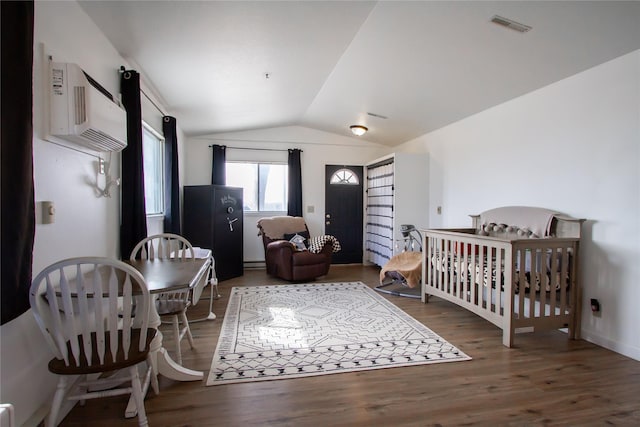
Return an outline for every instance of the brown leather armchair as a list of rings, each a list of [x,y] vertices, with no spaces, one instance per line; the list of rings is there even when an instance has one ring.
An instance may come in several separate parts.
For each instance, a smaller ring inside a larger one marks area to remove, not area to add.
[[[265,253],[266,270],[268,274],[290,281],[300,281],[313,280],[328,273],[334,248],[333,242],[327,241],[319,252],[315,253],[308,250],[298,250],[295,245],[289,241],[293,235],[298,234],[309,239],[309,231],[303,217],[277,216],[259,219],[257,226],[262,237]]]

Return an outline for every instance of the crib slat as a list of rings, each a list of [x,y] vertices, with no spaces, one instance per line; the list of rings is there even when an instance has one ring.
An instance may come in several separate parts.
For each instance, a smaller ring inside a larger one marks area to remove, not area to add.
[[[581,296],[580,281],[578,277],[579,273],[577,267],[579,247],[579,243],[574,243],[571,248],[572,252],[569,255],[573,257],[570,261],[570,279],[568,283],[571,300],[570,334],[573,339],[579,339],[581,334],[580,327],[581,305]]]
[[[463,259],[464,255],[461,250],[461,243],[458,241],[454,241],[454,259],[452,263],[451,263],[455,273],[454,293],[455,297],[460,298],[463,294],[460,288],[461,259]]]
[[[470,300],[472,304],[477,304],[478,298],[477,291],[480,290],[477,281],[475,277],[476,265],[476,251],[477,245],[472,245],[471,249],[471,253],[467,261],[466,269],[467,281],[471,289],[471,293]]]
[[[438,270],[436,270],[437,274],[436,289],[441,290],[442,286],[442,282],[444,277],[445,272],[443,268],[444,249],[444,245],[442,239],[438,238],[437,240],[436,255],[437,263]]]
[[[441,278],[444,273],[441,267],[441,261],[443,254],[443,248],[441,243],[440,238],[434,238],[434,264],[435,262],[434,271],[434,286],[436,289],[440,289]]]
[[[549,269],[550,271],[549,278],[550,276],[549,284],[549,288],[550,292],[549,296],[551,301],[549,305],[551,308],[551,315],[554,316],[556,312],[557,302],[557,297],[559,291],[561,293],[562,283],[559,279],[559,274],[560,264],[560,258],[561,248],[556,248],[552,249]]]
[[[451,287],[447,288],[450,279],[449,276],[451,276],[451,253],[449,252],[451,240],[447,239],[443,240],[444,246],[444,258],[446,261],[444,272],[444,281],[442,284],[442,290],[445,292],[450,293]]]
[[[490,295],[486,288],[484,281],[485,254],[484,253],[486,246],[480,246],[480,250],[478,252],[478,266],[474,274],[475,279],[478,284],[478,305],[483,308],[487,308],[487,300],[486,296]],[[481,297],[484,293],[485,298]]]
[[[433,282],[433,268],[432,264],[433,254],[433,238],[428,236],[426,232],[421,235],[423,236],[422,241],[427,243],[426,254],[427,252],[427,259],[422,260],[422,302],[428,302],[427,290],[427,286],[431,286]]]
[[[486,309],[491,312],[493,311],[492,307],[495,297],[499,295],[494,287],[493,276],[493,269],[494,269],[496,260],[493,257],[493,246],[485,246],[485,254],[486,276],[483,269],[483,278],[487,292],[486,305]]]
[[[431,247],[432,239],[428,237],[427,232],[421,231],[422,240],[424,243],[423,253],[426,253],[426,258],[422,257],[421,292],[421,299],[423,303],[428,302],[427,290],[427,286],[431,283],[431,266],[432,262],[431,251]]]
[[[438,239],[438,265],[439,269],[438,278],[438,284],[437,289],[443,291],[443,283],[446,273],[444,268],[444,264],[445,252],[444,243],[442,239]]]
[[[501,297],[503,294],[503,273],[502,275],[503,267],[503,255],[504,253],[502,248],[495,248],[496,254],[495,260],[496,268],[495,292],[496,298],[494,312],[500,314],[501,302]]]
[[[513,253],[513,246],[509,245],[505,250],[505,269],[504,306],[502,314],[503,344],[504,346],[511,347],[514,339],[514,330],[513,326],[514,318],[513,314],[514,290],[514,286],[513,281],[515,269],[515,257]]]
[[[479,286],[479,294],[481,293],[480,291],[484,285],[483,282],[483,276],[482,278],[484,267],[484,246],[479,246],[478,251],[477,261],[477,265],[474,274],[474,279]]]
[[[536,296],[536,286],[538,271],[539,267],[537,262],[538,258],[538,248],[532,248],[528,251],[530,260],[529,299],[529,318],[536,318],[535,304]],[[526,273],[526,264],[520,268]],[[526,251],[525,252],[525,258],[526,256]],[[523,293],[524,298],[525,293]]]
[[[569,261],[568,258],[568,252],[566,247],[562,247],[561,252],[562,256],[560,277],[557,279],[559,282],[561,291],[560,296],[560,302],[561,314],[564,316],[567,311],[567,289],[566,282],[564,279],[567,275],[567,269]]]
[[[458,279],[458,275],[454,265],[458,256],[456,253],[455,248],[456,242],[453,240],[449,240],[449,253],[450,259],[449,264],[451,267],[451,271],[449,275],[449,293],[457,298],[459,289],[456,285],[456,280]]]
[[[555,314],[556,310],[558,306],[558,291],[552,287],[549,293],[549,312]],[[557,249],[553,252],[554,257],[551,261],[551,271],[558,271],[558,254]],[[555,272],[554,275],[555,277]]]
[[[492,254],[492,248],[489,246],[485,246],[485,264],[487,273],[485,278],[485,269],[482,269],[483,283],[488,292],[486,292],[487,296],[485,306],[488,311],[492,311],[491,308],[493,297],[494,291],[492,282],[492,278],[493,260],[491,256]]]
[[[433,264],[432,269],[433,267],[433,276],[434,274],[432,285],[435,289],[439,288],[440,277],[442,273],[440,266],[440,260],[442,255],[442,251],[440,249],[439,242],[439,238],[433,238]]]
[[[520,248],[517,252],[518,264],[519,285],[518,300],[518,316],[520,320],[525,319],[524,310],[525,291],[526,275],[525,270],[526,256],[524,248]]]
[[[554,253],[553,249],[545,247],[541,251],[542,257],[541,264],[545,264],[541,267],[541,271],[544,267],[544,274],[542,271],[540,274],[540,287],[539,298],[540,302],[539,307],[539,317],[543,317],[547,316],[546,311],[547,289],[552,289],[551,285],[552,281],[551,276],[553,274],[547,274],[547,261],[546,257],[551,256],[553,259]],[[553,316],[553,314],[551,313],[548,315]],[[548,271],[551,273],[553,270]]]
[[[464,244],[460,254],[461,258],[459,261],[458,273],[459,279],[458,283],[461,288],[461,298],[468,302],[469,294],[469,282],[466,280],[467,274],[464,273],[468,267],[469,251],[469,245]]]

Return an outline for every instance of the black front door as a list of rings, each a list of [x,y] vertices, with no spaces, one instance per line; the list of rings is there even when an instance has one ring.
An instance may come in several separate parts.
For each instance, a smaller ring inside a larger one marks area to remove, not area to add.
[[[363,257],[363,166],[346,166],[326,165],[325,172],[325,234],[333,235],[340,242],[341,251],[333,254],[332,263],[337,264],[362,263]]]

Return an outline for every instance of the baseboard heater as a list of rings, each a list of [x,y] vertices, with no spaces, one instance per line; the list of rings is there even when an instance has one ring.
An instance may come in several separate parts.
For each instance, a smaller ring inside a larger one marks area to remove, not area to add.
[[[266,265],[265,261],[244,261],[243,264],[243,268],[246,269],[265,269]]]

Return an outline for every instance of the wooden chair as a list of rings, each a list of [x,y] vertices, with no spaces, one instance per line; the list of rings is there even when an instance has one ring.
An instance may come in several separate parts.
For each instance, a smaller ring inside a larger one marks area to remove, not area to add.
[[[150,344],[156,333],[155,329],[149,327],[150,297],[145,279],[137,270],[119,260],[97,257],[81,257],[60,261],[47,267],[34,278],[30,290],[30,304],[36,320],[54,354],[54,358],[48,364],[49,371],[60,376],[47,421],[48,427],[57,425],[60,409],[65,399],[83,402],[87,399],[129,394],[134,398],[137,408],[139,426],[148,426],[144,403],[144,397],[150,380],[157,381],[152,374],[152,366],[149,354]],[[139,371],[140,366],[144,367],[141,381]],[[115,372],[119,375],[104,375]],[[75,376],[80,377],[72,383]]]
[[[181,342],[186,335],[191,348],[195,347],[186,313],[187,309],[192,305],[192,290],[189,286],[185,288],[158,294],[155,302],[157,311],[160,317],[170,317],[173,328],[173,334],[175,346],[176,361],[182,365]],[[130,260],[141,259],[179,259],[183,261],[194,260],[195,256],[194,250],[190,242],[182,236],[170,233],[162,233],[147,237],[139,242],[131,252]],[[179,326],[182,321],[182,327]]]

